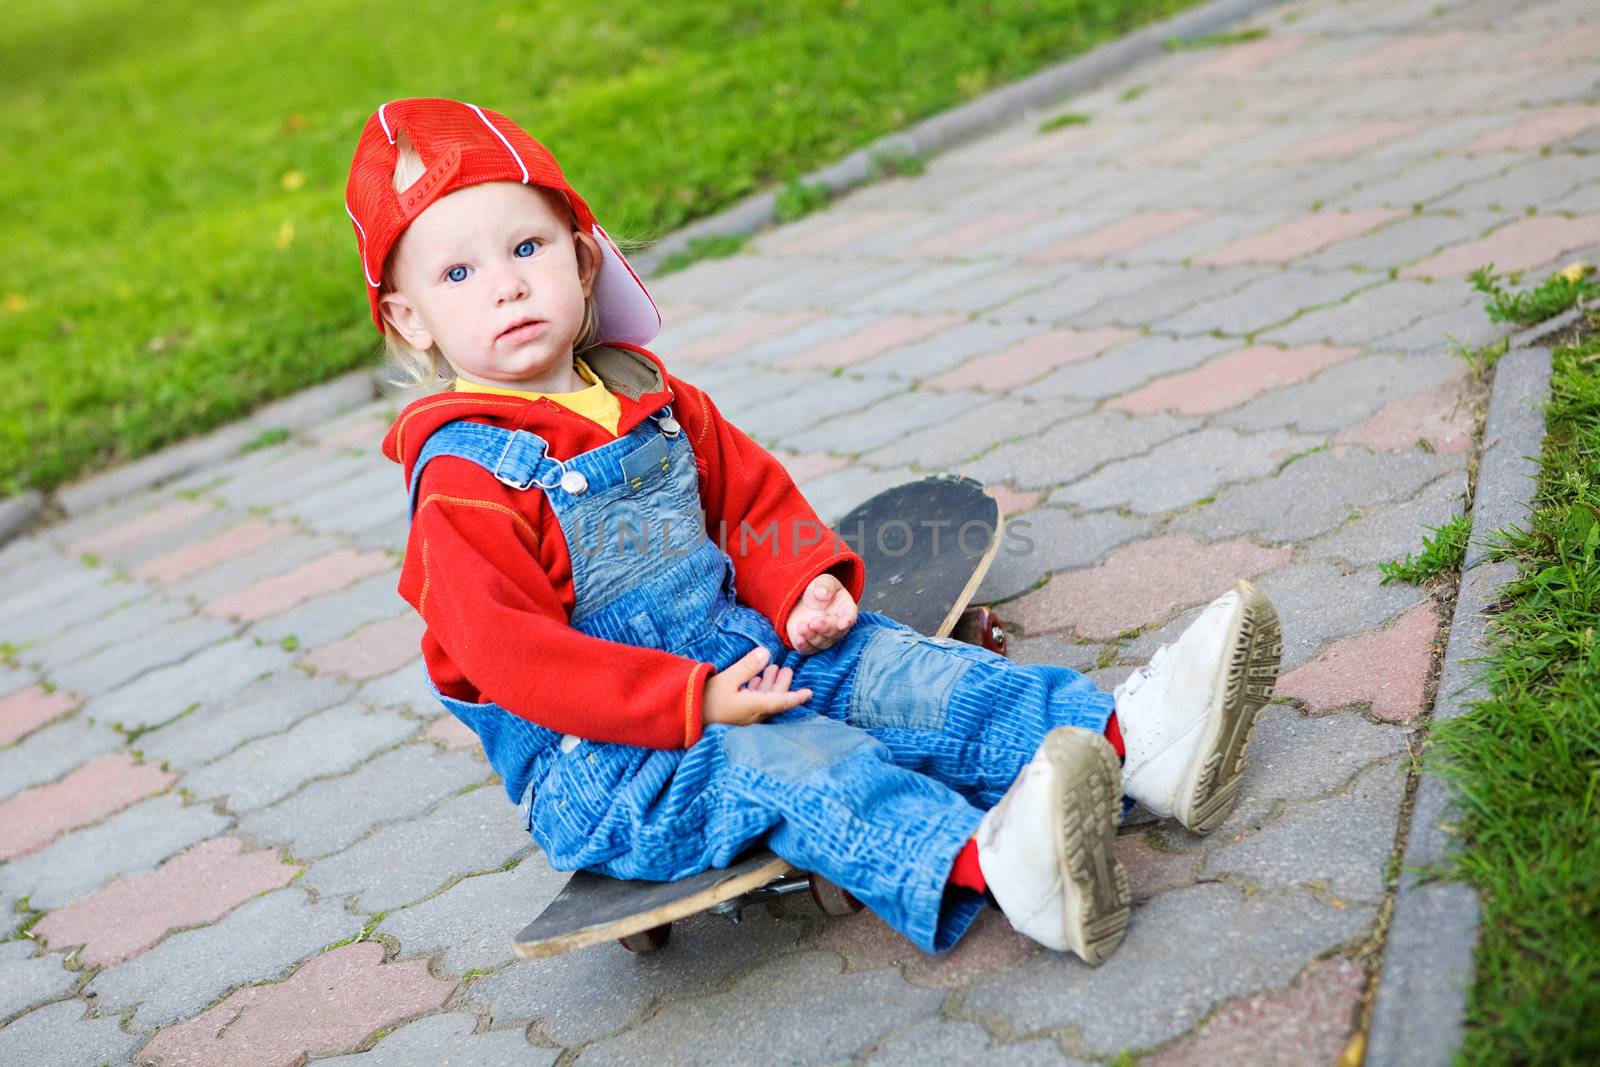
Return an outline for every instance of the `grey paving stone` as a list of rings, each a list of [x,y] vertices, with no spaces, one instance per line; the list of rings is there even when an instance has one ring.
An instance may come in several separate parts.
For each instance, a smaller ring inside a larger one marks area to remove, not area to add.
[[[540,1048],[530,1045],[521,1029],[491,1031],[480,1034],[472,1033],[478,1021],[473,1015],[454,1012],[425,1017],[395,1030],[367,1052],[316,1060],[319,1067],[550,1067],[561,1055],[560,1050]]]
[[[0,866],[0,890],[15,897],[28,896],[31,907],[50,910],[87,895],[114,877],[155,868],[173,854],[226,831],[232,820],[213,811],[209,805],[187,804],[176,794],[165,794],[139,802],[93,826],[67,833],[37,852]]]
[[[327,898],[353,896],[363,911],[390,910],[420,899],[460,875],[496,869],[533,847],[524,824],[502,788],[487,786],[447,800],[421,818],[388,825],[349,849],[313,864],[301,880]]]
[[[917,380],[938,375],[973,357],[989,355],[1001,351],[1026,338],[1046,331],[1042,324],[1022,321],[1000,321],[980,320],[946,328],[923,339],[898,346],[880,355],[853,365],[849,371],[871,376],[890,376],[904,380]]]
[[[1283,670],[1289,670],[1311,659],[1332,640],[1375,629],[1428,597],[1423,591],[1400,582],[1382,586],[1377,568],[1368,568],[1346,573],[1326,563],[1299,563],[1258,578],[1257,583],[1279,608],[1283,627]]]
[[[134,681],[89,702],[84,710],[98,719],[130,728],[165,722],[195,704],[202,705],[222,700],[243,686],[288,664],[293,655],[277,645],[259,644],[245,637],[210,646],[180,662],[145,673]]]
[[[1406,217],[1382,227],[1364,236],[1338,243],[1298,261],[1301,265],[1319,269],[1328,269],[1358,266],[1376,270],[1386,270],[1419,260],[1449,245],[1476,238],[1494,225],[1495,217],[1479,212],[1464,215],[1423,214]]]
[[[1157,1044],[1190,1030],[1218,1004],[1231,997],[1287,986],[1313,956],[1368,930],[1374,912],[1365,906],[1325,907],[1304,890],[1247,896],[1224,884],[1203,884],[1159,894],[1134,913],[1122,946],[1108,961],[1093,969],[1064,954],[1041,952],[1005,972],[978,982],[963,1000],[963,1013],[970,1017],[996,1019],[1022,1035],[1075,1024],[1085,1045],[1103,1055]]]
[[[859,504],[884,490],[918,478],[920,474],[906,467],[877,468],[860,465],[850,465],[808,480],[802,490],[803,495],[821,520],[845,537],[849,535],[836,529],[838,520]],[[736,541],[737,529],[730,529],[729,536]]]
[[[0,1062],[19,1065],[51,1064],[60,1067],[91,1067],[125,1061],[145,1038],[123,1032],[116,1017],[86,1018],[86,1006],[81,1000],[69,1000],[40,1008],[17,1019],[0,1030]]]
[[[1214,269],[1191,267],[1170,268],[1132,267],[1126,272],[1134,277],[1133,284],[1121,288],[1105,290],[1102,298],[1086,310],[1071,317],[1070,324],[1080,326],[1120,325],[1144,326],[1211,301],[1220,300],[1275,273],[1275,268],[1255,267],[1233,267]],[[1141,270],[1166,272],[1137,280],[1136,272]]]
[[[1500,155],[1464,157],[1448,154],[1425,159],[1393,176],[1368,182],[1348,194],[1330,200],[1329,207],[1355,209],[1378,206],[1407,207],[1436,200],[1469,183],[1499,173],[1507,168],[1511,161]]]
[[[1041,488],[1065,484],[1110,461],[1142,453],[1198,425],[1197,419],[1175,417],[1163,414],[1133,418],[1113,412],[1098,412],[1070,419],[1020,441],[999,446],[958,468],[960,473],[988,483],[1008,482],[1022,489]]]
[[[548,959],[519,961],[468,986],[464,1003],[485,1008],[497,1026],[512,1021],[536,1020],[538,1033],[555,1044],[574,1046],[618,1032],[640,1018],[658,998],[670,1003],[707,994],[760,963],[791,951],[804,928],[800,923],[774,919],[764,908],[746,908],[739,926],[705,913],[674,923],[672,941],[661,951],[637,956],[613,944]]]
[[[243,817],[238,828],[261,842],[288,843],[292,854],[301,858],[318,857],[353,844],[375,824],[418,816],[438,801],[489,777],[484,764],[465,752],[439,752],[432,744],[409,744],[380,755],[344,775],[312,783],[282,801]]]
[[[1568,195],[1545,205],[1544,210],[1551,212],[1559,212],[1577,215],[1584,215],[1600,213],[1600,182],[1595,182],[1578,188]]]
[[[1339,344],[1370,344],[1383,337],[1395,334],[1438,313],[1454,311],[1462,306],[1462,290],[1453,283],[1432,283],[1406,279],[1382,282],[1353,296],[1350,300],[1327,308],[1309,312],[1262,335],[1261,339],[1294,345],[1324,342]],[[1436,343],[1443,341],[1443,333],[1431,334]]]
[[[344,545],[338,541],[325,535],[292,533],[252,552],[205,569],[170,586],[168,595],[192,599],[201,605],[217,597],[237,592],[258,581],[320,557]]]
[[[123,646],[144,636],[192,615],[193,609],[189,605],[160,596],[149,596],[126,604],[104,615],[67,629],[26,649],[22,658],[39,664],[44,672],[51,675],[61,669],[66,669],[114,646]]]
[[[1123,507],[1140,514],[1154,514],[1187,505],[1211,495],[1223,485],[1271,474],[1288,458],[1323,443],[1323,438],[1275,430],[1245,436],[1224,428],[1211,428],[1169,440],[1142,456],[1112,462],[1089,476],[1053,491],[1049,501],[1096,509]]]
[[[1079,644],[1071,642],[1063,634],[1045,634],[1037,637],[1021,638],[1011,635],[1007,655],[1014,663],[1064,666],[1080,672],[1086,672],[1094,668],[1105,648],[1103,645],[1088,643]],[[1002,608],[1001,617],[1004,623],[1004,613]]]
[[[1285,268],[1226,296],[1205,301],[1185,311],[1156,320],[1155,325],[1163,331],[1188,333],[1215,331],[1236,336],[1251,334],[1282,322],[1302,311],[1339,302],[1358,290],[1378,283],[1374,276],[1351,271],[1309,272]]]
[[[1426,487],[1414,498],[1391,505],[1364,510],[1361,515],[1333,533],[1306,543],[1305,554],[1313,558],[1336,560],[1356,566],[1371,566],[1420,551],[1422,538],[1430,535],[1427,528],[1442,526],[1452,517],[1465,513],[1466,471],[1450,472]]]
[[[1171,530],[1194,533],[1216,540],[1248,533],[1270,543],[1301,541],[1334,528],[1348,519],[1353,509],[1409,497],[1424,485],[1459,465],[1460,457],[1428,454],[1417,450],[1401,453],[1374,453],[1348,446],[1332,448],[1297,459],[1271,479],[1224,489],[1212,503],[1175,518]]]
[[[1115,257],[1128,262],[1183,262],[1194,256],[1217,249],[1235,240],[1264,232],[1303,213],[1289,210],[1261,210],[1260,204],[1251,204],[1248,211],[1236,205],[1229,211],[1199,220],[1161,237],[1142,242]]]
[[[671,1012],[659,1014],[617,1036],[586,1047],[581,1058],[585,1064],[633,1064],[641,1061],[734,1064],[757,1062],[828,1063],[843,1059],[886,1031],[936,1014],[945,992],[921,988],[872,972],[840,973],[840,959],[829,953],[808,953],[762,965],[727,992],[679,1004]],[[707,1044],[702,1035],[713,1032],[720,1034],[715,1044]],[[827,1019],[827,1027],[816,1025],[819,1018]]]
[[[303,889],[289,888],[264,894],[243,904],[214,924],[172,934],[145,954],[99,972],[87,988],[101,1011],[118,1010],[139,1004],[132,1021],[141,1027],[161,1026],[194,1014],[236,985],[282,976],[291,966],[331,944],[357,934],[363,918],[344,911],[337,902],[326,899],[313,903]]]
[[[798,305],[812,308],[854,310],[920,310],[922,296],[962,276],[947,265],[933,266],[918,261],[846,263],[817,263],[815,278],[785,292],[774,293],[764,304],[780,309]]]
[[[1263,888],[1320,884],[1340,900],[1378,903],[1385,893],[1384,868],[1395,843],[1396,821],[1406,784],[1403,762],[1390,760],[1365,770],[1346,795],[1288,806],[1259,831],[1210,850],[1203,873],[1208,877],[1238,875]]]
[[[392,707],[401,708],[423,717],[433,717],[439,712],[441,705],[430,689],[423,664],[419,659],[390,674],[367,682],[360,690],[360,699],[370,706],[378,708]]]
[[[238,630],[237,623],[187,614],[123,642],[111,645],[77,662],[57,665],[52,672],[56,683],[88,697],[109,694],[145,673],[176,663],[200,650],[224,640]]]
[[[1059,281],[1023,295],[987,312],[985,317],[1005,321],[1024,320],[1050,325],[1098,325],[1094,311],[1103,303],[1120,301],[1132,294],[1163,292],[1173,280],[1182,276],[1181,269],[1163,265],[1136,265],[1095,264],[1091,265],[1074,265],[1074,271]]]
[[[907,388],[906,382],[883,377],[859,377],[848,373],[839,376],[821,379],[799,386],[784,397],[753,406],[744,413],[742,429],[759,442],[769,446],[785,435],[796,432],[841,412],[858,411]]]
[[[1259,430],[1277,426],[1293,427],[1308,433],[1332,433],[1365,420],[1392,400],[1412,395],[1437,385],[1460,371],[1460,360],[1443,353],[1429,355],[1406,356],[1387,354],[1353,358],[1330,367],[1308,381],[1267,392],[1235,410],[1216,417],[1216,422],[1238,428]]]
[[[175,769],[192,769],[217,758],[262,735],[280,732],[303,718],[349,699],[355,689],[348,683],[328,675],[310,676],[295,668],[285,666],[215,701],[206,702],[187,715],[140,736],[139,746],[147,758],[166,762]]]
[[[351,533],[348,537],[349,547],[401,552],[405,547],[409,530],[409,519],[402,516],[383,521],[374,526]]]
[[[149,595],[145,586],[115,578],[103,567],[91,571],[101,580],[78,588],[68,599],[40,606],[34,610],[0,623],[0,639],[14,645],[29,646],[67,631],[87,626],[124,605]]]
[[[0,749],[0,798],[10,796],[25,789],[55,780],[80,765],[121,748],[123,739],[105,723],[92,723],[82,711],[72,716],[41,728],[9,748]]]
[[[1050,1065],[1054,1067],[1089,1067],[1089,1062],[1063,1056],[1058,1044],[1047,1037],[1002,1044],[992,1039],[982,1027],[974,1023],[931,1020],[916,1025],[876,1046],[864,1061],[869,1065],[919,1067],[934,1063],[984,1064],[988,1067],[1028,1067],[1032,1065]]]
[[[1008,317],[1000,310],[1021,297],[1071,287],[1074,276],[1084,273],[1084,268],[1075,264],[1021,264],[1000,269],[991,265],[986,272],[930,295],[930,306],[938,310],[971,313],[987,312],[992,317]]]
[[[1097,400],[1128,392],[1154,378],[1194,367],[1214,356],[1239,347],[1236,340],[1204,336],[1180,338],[1151,333],[1123,343],[1092,359],[1058,368],[1039,380],[1012,390],[1011,394],[1040,400],[1059,397],[1070,397]]]
[[[1089,565],[1111,549],[1145,535],[1151,528],[1150,522],[1108,511],[1090,515],[1075,515],[1061,508],[1036,508],[1005,523],[1001,544],[974,598],[983,604],[1007,599],[1030,590],[1043,576],[1058,570]]]
[[[1385,335],[1377,341],[1382,347],[1413,352],[1447,352],[1449,342],[1475,347],[1490,343],[1510,332],[1508,326],[1492,323],[1484,313],[1481,298],[1473,297],[1458,304],[1426,316],[1402,330]]]
[[[882,317],[871,313],[859,313],[848,315],[824,315],[814,320],[749,346],[738,353],[739,360],[755,365],[768,365],[782,362],[793,356],[829,342],[852,334]],[[700,368],[683,368],[692,382]],[[797,373],[815,375],[819,372],[798,372],[785,370],[780,373],[793,375]],[[721,403],[721,395],[714,395],[713,399]]]
[[[1436,201],[1432,207],[1455,211],[1498,210],[1519,214],[1529,207],[1540,209],[1595,178],[1593,159],[1565,153],[1555,153],[1548,156],[1540,156],[1514,166],[1498,177],[1474,181],[1455,192]]]
[[[409,605],[397,594],[398,570],[385,570],[338,591],[315,598],[279,614],[251,625],[244,633],[268,643],[277,643],[289,636],[295,637],[301,647],[316,647],[346,636],[363,625],[392,617],[407,610]]]
[[[538,850],[524,858],[513,870],[468,877],[438,895],[401,910],[388,913],[379,929],[398,938],[402,954],[443,952],[441,966],[454,974],[497,968],[517,958],[512,937],[543,910],[566,884],[571,874],[552,870]]]
[[[1376,1067],[1401,1067],[1412,1063],[1450,1063],[1462,1041],[1465,992],[1474,980],[1474,949],[1479,936],[1481,907],[1473,887],[1468,883],[1437,881],[1401,893],[1397,898],[1379,982],[1382,993],[1376,1003],[1366,1062]]]
[[[954,310],[942,301],[941,294],[980,282],[997,270],[994,261],[980,260],[973,262],[895,264],[895,273],[885,272],[869,280],[874,284],[880,277],[888,280],[889,284],[878,286],[870,284],[858,295],[847,295],[836,286],[832,289],[842,300],[839,304],[844,311],[869,310],[884,312],[929,312]],[[830,302],[812,305],[830,307],[836,305]],[[827,302],[828,293],[820,298]]]
[[[38,946],[30,939],[0,943],[0,1020],[33,1006],[66,995],[77,983],[81,975],[63,968],[63,955],[47,954],[33,958],[34,951]]]
[[[1000,399],[977,405],[939,425],[913,431],[880,448],[864,454],[863,461],[877,467],[908,465],[931,471],[945,470],[1002,442],[1037,433],[1063,420],[1086,410],[1086,404],[1054,400],[1038,403],[1017,399]]]
[[[369,711],[357,705],[345,704],[308,717],[281,734],[256,739],[185,777],[179,784],[199,799],[222,799],[233,813],[249,812],[283,798],[311,779],[344,771],[368,757],[374,751],[398,743],[416,730],[417,724],[389,711]]]
[[[718,364],[713,368],[694,368],[695,384],[706,391],[713,403],[725,416],[742,425],[744,411],[754,405],[781,397],[798,386],[825,378],[828,373],[820,371],[779,371],[746,363],[744,353],[739,353],[727,362]],[[705,370],[715,370],[717,374],[707,377]]]
[[[249,476],[236,475],[211,493],[239,513],[254,508],[271,508],[299,499],[328,485],[337,484],[361,475],[371,464],[366,456],[332,456],[312,448],[291,444],[282,446],[283,452]]]
[[[4,599],[0,599],[0,639],[21,643],[36,625],[33,621],[36,617],[59,611],[74,612],[76,599],[101,586],[108,584],[108,573],[102,568],[90,568],[75,561],[64,561],[31,569],[36,572],[29,582],[9,590]]]
[[[307,526],[319,532],[334,535],[352,533],[397,520],[406,521],[408,513],[408,498],[403,480],[399,476],[399,467],[392,467],[382,488],[375,488],[362,496],[346,501],[342,506],[332,505],[326,510],[310,516],[304,520]]]
[[[784,447],[799,451],[826,452],[843,455],[867,452],[890,443],[909,432],[945,425],[960,414],[989,399],[988,395],[972,390],[948,392],[919,390],[895,395],[879,402],[865,410],[828,418],[780,439]]]

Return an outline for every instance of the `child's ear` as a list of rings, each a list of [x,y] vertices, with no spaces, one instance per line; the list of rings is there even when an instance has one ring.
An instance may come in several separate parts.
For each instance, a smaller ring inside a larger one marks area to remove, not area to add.
[[[592,295],[594,285],[602,260],[602,254],[597,240],[592,234],[574,229],[573,234],[575,252],[580,280],[585,296]]]
[[[398,291],[392,291],[380,297],[380,308],[386,320],[413,349],[425,352],[433,347],[434,341],[411,302]]]

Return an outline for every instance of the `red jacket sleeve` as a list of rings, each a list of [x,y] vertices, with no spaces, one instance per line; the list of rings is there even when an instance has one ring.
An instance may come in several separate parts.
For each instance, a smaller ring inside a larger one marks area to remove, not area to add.
[[[714,667],[662,651],[594,638],[570,626],[565,609],[536,555],[538,533],[526,517],[500,501],[427,491],[429,468],[412,527],[399,590],[424,618],[429,636],[482,697],[559,733],[661,749],[690,747],[701,737],[703,689]]]
[[[859,602],[866,578],[864,561],[820,520],[786,470],[772,454],[724,418],[705,392],[672,376],[670,383],[682,402],[677,407],[692,444],[701,476],[701,493],[709,535],[720,543],[733,560],[738,599],[768,617],[787,646],[786,620],[811,580],[826,571],[835,574],[853,598]]]

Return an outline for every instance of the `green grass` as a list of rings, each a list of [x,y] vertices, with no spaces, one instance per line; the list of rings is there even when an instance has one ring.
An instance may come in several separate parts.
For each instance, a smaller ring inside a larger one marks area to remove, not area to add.
[[[800,0],[783,6],[749,0],[618,1],[598,7],[541,0],[519,6],[337,0],[233,3],[175,0],[153,8],[126,0],[43,0],[10,8],[0,46],[0,138],[7,160],[0,172],[0,354],[13,387],[0,396],[0,497],[30,486],[45,488],[243,415],[262,402],[375,360],[379,341],[370,323],[342,192],[356,135],[379,102],[406,95],[454,96],[508,113],[550,146],[608,229],[625,239],[650,240],[758,189],[775,188],[890,132],[1191,4],[1195,0],[995,0],[944,5],[902,0]]]
[[[1502,286],[1493,276],[1493,263],[1476,269],[1468,278],[1475,290],[1487,296],[1485,311],[1492,322],[1532,325],[1554,316],[1581,302],[1600,296],[1600,285],[1588,279],[1594,268],[1591,264],[1578,264],[1551,275],[1532,290],[1512,291]],[[1512,275],[1507,282],[1513,285],[1520,281],[1520,275]]]
[[[1536,508],[1526,529],[1509,534],[1504,552],[1520,565],[1490,632],[1496,645],[1484,668],[1492,696],[1463,716],[1434,726],[1427,765],[1454,780],[1464,801],[1460,832],[1467,844],[1454,872],[1475,884],[1483,903],[1483,923],[1461,1062],[1471,1065],[1600,1063],[1600,813],[1600,511],[1600,316],[1591,315],[1587,340],[1557,348]]]
[[[1463,563],[1471,531],[1471,518],[1466,516],[1455,516],[1439,527],[1424,527],[1434,533],[1434,537],[1423,536],[1423,550],[1414,558],[1409,552],[1404,559],[1380,563],[1380,570],[1384,576],[1379,584],[1386,585],[1398,580],[1419,586],[1438,574],[1459,570]]]
[[[1038,128],[1038,132],[1043,133],[1070,126],[1083,125],[1091,121],[1091,116],[1087,114],[1068,112],[1053,117],[1042,122]]]
[[[1242,30],[1222,32],[1189,38],[1169,37],[1162,42],[1167,50],[1172,51],[1212,47],[1221,47],[1258,40],[1267,36],[1269,31],[1262,26]]]

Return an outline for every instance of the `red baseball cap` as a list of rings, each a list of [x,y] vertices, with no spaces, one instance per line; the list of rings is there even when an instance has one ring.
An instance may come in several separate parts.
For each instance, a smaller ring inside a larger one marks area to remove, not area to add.
[[[379,300],[382,270],[390,249],[413,220],[432,203],[456,189],[487,182],[516,181],[558,191],[570,205],[578,227],[596,237],[603,255],[593,291],[600,340],[644,345],[654,338],[661,324],[660,314],[644,286],[581,197],[570,187],[553,155],[511,120],[496,112],[451,99],[412,98],[389,102],[379,107],[363,128],[354,154],[346,190],[346,208],[354,226],[374,324],[383,333],[383,320]],[[393,176],[398,156],[396,134],[404,129],[427,169],[423,176],[401,193],[394,189]]]

